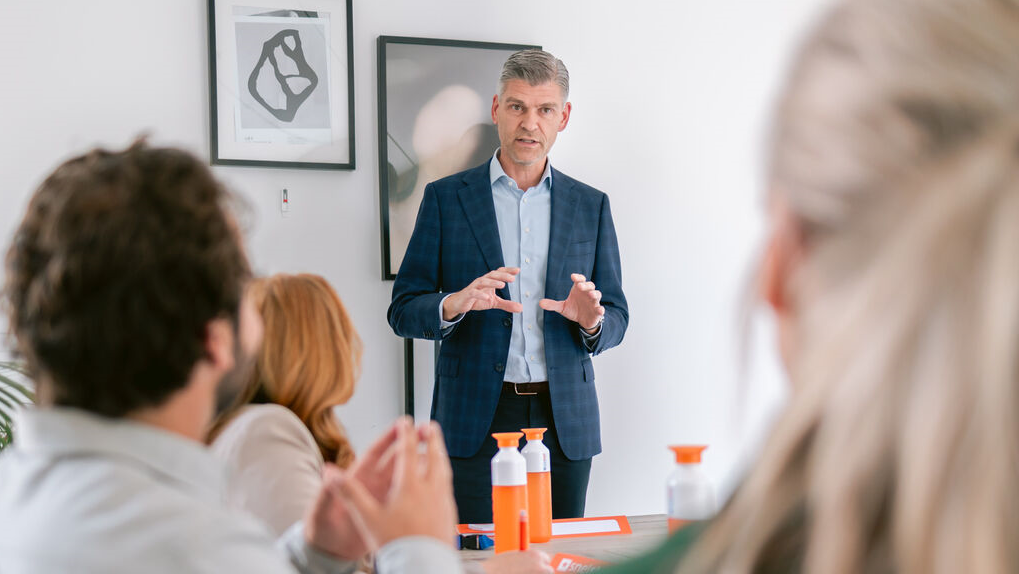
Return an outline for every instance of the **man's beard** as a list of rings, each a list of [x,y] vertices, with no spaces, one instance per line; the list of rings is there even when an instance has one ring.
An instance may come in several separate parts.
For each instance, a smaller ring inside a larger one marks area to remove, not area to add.
[[[243,394],[252,376],[255,364],[255,359],[254,355],[246,353],[242,348],[238,338],[234,346],[235,366],[223,376],[216,389],[216,399],[215,418],[219,418],[222,414],[234,406],[239,397]]]

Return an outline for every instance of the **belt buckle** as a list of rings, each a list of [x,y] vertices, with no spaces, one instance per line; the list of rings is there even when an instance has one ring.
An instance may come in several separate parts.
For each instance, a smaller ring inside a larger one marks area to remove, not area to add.
[[[516,395],[521,396],[528,396],[537,395],[538,393],[537,391],[531,392],[524,392],[520,391],[518,385],[523,384],[531,384],[529,383],[514,383],[514,391]]]

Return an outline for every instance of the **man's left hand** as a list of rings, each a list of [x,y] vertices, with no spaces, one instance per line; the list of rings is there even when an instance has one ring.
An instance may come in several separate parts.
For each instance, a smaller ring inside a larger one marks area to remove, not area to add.
[[[538,304],[542,309],[557,312],[567,319],[576,322],[588,333],[592,334],[601,322],[606,309],[600,304],[602,294],[596,288],[593,282],[588,282],[584,275],[578,274],[571,274],[573,285],[565,301],[558,301],[550,299],[541,299]]]

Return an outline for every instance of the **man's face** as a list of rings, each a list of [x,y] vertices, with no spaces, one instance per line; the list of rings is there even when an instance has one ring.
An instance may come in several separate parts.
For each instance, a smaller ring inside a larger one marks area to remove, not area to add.
[[[263,335],[263,322],[249,295],[245,295],[240,306],[237,331],[234,341],[234,367],[226,373],[217,385],[216,394],[216,412],[217,416],[233,405],[238,396],[243,392],[251,377],[262,341]]]
[[[493,97],[492,118],[498,129],[501,151],[512,162],[520,166],[543,165],[546,157],[556,139],[558,133],[567,126],[572,105],[565,101],[560,87],[553,82],[532,86],[523,80],[515,79],[506,82],[503,94]]]

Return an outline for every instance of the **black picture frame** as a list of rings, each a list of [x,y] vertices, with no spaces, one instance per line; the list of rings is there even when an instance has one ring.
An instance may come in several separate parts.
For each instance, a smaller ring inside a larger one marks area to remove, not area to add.
[[[208,34],[210,113],[210,161],[214,165],[333,170],[355,170],[355,137],[352,0],[301,0],[302,10],[291,10],[292,4],[282,0],[208,0]]]
[[[379,180],[382,265],[382,280],[395,280],[416,217],[424,184],[479,164],[486,157],[491,157],[498,145],[498,137],[490,118],[491,99],[495,93],[502,64],[509,55],[520,50],[542,48],[538,45],[382,35],[377,40]],[[423,123],[418,135],[429,137],[430,141],[412,141],[415,128],[410,123]],[[481,113],[476,124],[471,123],[480,102]],[[423,162],[421,149],[427,147],[431,153]],[[453,120],[429,123],[430,116]],[[462,133],[456,130],[457,124],[467,127]],[[455,142],[451,147],[442,147],[443,142]],[[401,75],[397,82],[393,77],[397,70]],[[395,62],[400,62],[396,71],[391,69]],[[393,164],[402,162],[403,170]],[[438,136],[441,130],[451,130]]]

